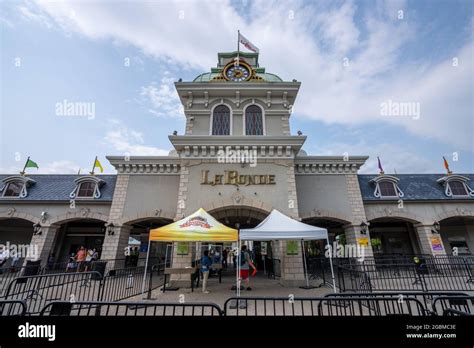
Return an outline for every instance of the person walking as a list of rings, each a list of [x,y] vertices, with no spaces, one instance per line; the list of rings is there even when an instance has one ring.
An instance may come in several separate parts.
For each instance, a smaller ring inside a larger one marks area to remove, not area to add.
[[[209,256],[209,251],[205,249],[204,254],[204,255],[201,259],[201,270],[203,278],[202,287],[202,292],[206,294],[210,292],[207,289],[207,283],[209,276],[210,268],[212,264],[212,260]]]
[[[240,279],[245,281],[246,285],[246,289],[249,291],[253,289],[250,287],[249,272],[250,266],[256,272],[256,268],[254,264],[252,263],[249,252],[247,250],[247,245],[242,245],[240,254],[238,258],[238,262],[240,263]]]

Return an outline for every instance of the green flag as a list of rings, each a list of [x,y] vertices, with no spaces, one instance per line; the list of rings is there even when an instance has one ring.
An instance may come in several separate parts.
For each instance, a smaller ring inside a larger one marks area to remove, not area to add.
[[[39,169],[39,167],[36,162],[32,161],[33,160],[28,159],[26,163],[25,168],[35,168]]]

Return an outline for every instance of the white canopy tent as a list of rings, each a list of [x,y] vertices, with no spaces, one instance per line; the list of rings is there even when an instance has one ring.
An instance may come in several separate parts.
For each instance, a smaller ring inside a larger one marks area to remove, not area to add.
[[[306,269],[306,257],[304,249],[304,241],[325,239],[329,245],[327,229],[306,224],[293,219],[274,209],[259,225],[254,228],[248,229],[240,229],[239,234],[239,246],[241,240],[252,241],[288,240],[301,240],[307,288],[309,285],[308,273]],[[334,291],[335,293],[336,291],[335,279],[331,255],[329,258]],[[240,285],[239,283],[238,289],[240,289]]]

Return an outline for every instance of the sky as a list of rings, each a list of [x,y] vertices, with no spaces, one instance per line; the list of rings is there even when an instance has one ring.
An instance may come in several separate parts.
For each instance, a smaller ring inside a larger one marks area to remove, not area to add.
[[[137,1],[84,0],[80,1],[22,1],[0,0],[0,173],[19,173],[29,155],[41,169],[28,169],[29,173],[64,174],[90,171],[96,155],[107,173],[116,172],[104,157],[108,155],[167,155],[172,148],[167,136],[176,130],[183,135],[185,118],[173,83],[180,78],[187,81],[217,65],[217,52],[236,51],[237,29],[260,49],[259,64],[284,79],[301,81],[301,88],[290,119],[292,134],[300,130],[308,137],[303,149],[310,155],[370,155],[360,173],[376,173],[379,155],[386,173],[443,173],[443,155],[454,173],[474,173],[474,42],[474,4],[471,0],[365,1]],[[86,107],[71,111],[67,105]]]

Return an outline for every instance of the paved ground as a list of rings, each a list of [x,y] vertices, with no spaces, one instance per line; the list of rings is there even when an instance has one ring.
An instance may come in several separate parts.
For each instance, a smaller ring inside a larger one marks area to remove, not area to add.
[[[201,283],[200,288],[196,289],[192,292],[190,288],[181,288],[176,291],[167,291],[163,294],[161,289],[155,289],[152,293],[152,301],[167,302],[177,302],[181,301],[190,302],[212,302],[217,304],[222,307],[228,298],[235,296],[235,290],[230,290],[235,283],[235,276],[229,274],[222,277],[222,282],[220,285],[217,277],[209,278],[208,285],[209,294],[202,293]],[[288,298],[291,294],[295,297],[318,297],[323,296],[328,293],[332,292],[332,289],[324,287],[307,290],[296,287],[284,287],[280,285],[278,280],[270,279],[263,275],[251,278],[251,291],[241,290],[241,297],[249,296],[256,297],[283,297]],[[128,301],[143,301],[142,295],[125,300]],[[321,281],[315,281],[312,285],[319,285]]]

